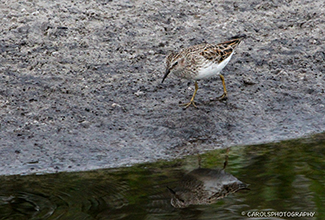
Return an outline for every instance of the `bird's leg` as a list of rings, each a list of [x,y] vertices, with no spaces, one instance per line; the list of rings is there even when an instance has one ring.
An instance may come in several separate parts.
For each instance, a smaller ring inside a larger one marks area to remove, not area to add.
[[[201,162],[202,158],[201,158],[200,154],[196,155],[198,156],[198,165],[200,169],[201,167]]]
[[[223,170],[227,167],[228,163],[228,160],[229,148],[227,148],[225,159],[224,163]]]
[[[195,90],[191,99],[189,103],[182,104],[179,106],[185,106],[186,109],[188,107],[192,104],[196,109],[197,107],[195,104],[194,99],[196,95],[198,89],[198,85],[196,80],[195,82]]]
[[[220,78],[222,81],[224,93],[219,97],[218,96],[218,100],[228,99],[227,98],[227,92],[225,83],[224,76],[220,74]]]

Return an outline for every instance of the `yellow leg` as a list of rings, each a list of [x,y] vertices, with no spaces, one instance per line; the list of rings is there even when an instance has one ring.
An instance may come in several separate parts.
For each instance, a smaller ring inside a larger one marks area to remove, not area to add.
[[[225,84],[224,76],[220,74],[220,78],[222,81],[224,93],[217,99],[221,100],[228,98],[227,97],[226,85]]]
[[[196,109],[197,107],[195,104],[194,99],[196,95],[198,89],[198,85],[196,80],[195,82],[195,90],[191,99],[189,103],[182,104],[179,106],[185,106],[186,109],[188,107],[192,104]]]

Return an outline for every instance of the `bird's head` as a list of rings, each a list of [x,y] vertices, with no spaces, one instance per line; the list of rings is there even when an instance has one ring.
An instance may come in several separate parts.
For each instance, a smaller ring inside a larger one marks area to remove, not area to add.
[[[165,74],[162,80],[162,84],[164,81],[171,72],[179,71],[184,68],[185,64],[183,55],[182,55],[178,53],[172,52],[167,56],[166,61],[166,69]]]

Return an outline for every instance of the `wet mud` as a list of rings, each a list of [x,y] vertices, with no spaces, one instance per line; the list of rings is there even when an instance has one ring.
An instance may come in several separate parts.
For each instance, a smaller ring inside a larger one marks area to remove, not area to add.
[[[13,174],[45,173],[61,171],[75,171],[132,165],[136,163],[176,158],[222,147],[260,143],[299,137],[325,131],[325,36],[325,3],[321,1],[274,1],[270,2],[250,1],[99,1],[70,1],[60,0],[55,2],[41,1],[8,1],[0,6],[1,15],[0,30],[0,174],[8,175]],[[222,102],[212,100],[223,93],[220,78],[200,81],[196,101],[198,108],[181,109],[177,104],[189,101],[194,89],[193,83],[171,76],[161,83],[165,68],[164,59],[169,52],[200,43],[217,43],[239,34],[246,34],[247,38],[238,46],[232,59],[222,72],[225,77],[229,98]]]

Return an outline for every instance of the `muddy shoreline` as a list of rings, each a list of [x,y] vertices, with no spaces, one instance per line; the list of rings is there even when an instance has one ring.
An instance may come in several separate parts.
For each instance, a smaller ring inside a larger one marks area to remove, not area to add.
[[[282,2],[236,1],[205,2],[177,1],[71,1],[60,0],[50,3],[46,1],[26,2],[12,1],[1,6],[0,62],[0,175],[61,172],[124,166],[161,159],[170,159],[222,147],[268,142],[300,137],[325,131],[325,45],[324,1],[286,1]],[[184,110],[177,105],[186,101],[191,97],[194,87],[193,83],[170,76],[161,84],[164,68],[164,60],[169,51],[204,42],[221,42],[236,34],[246,34],[247,38],[238,47],[235,54],[223,72],[227,84],[228,100],[223,102],[209,101],[222,93],[222,86],[219,78],[200,82],[196,99],[199,109],[191,108]]]

